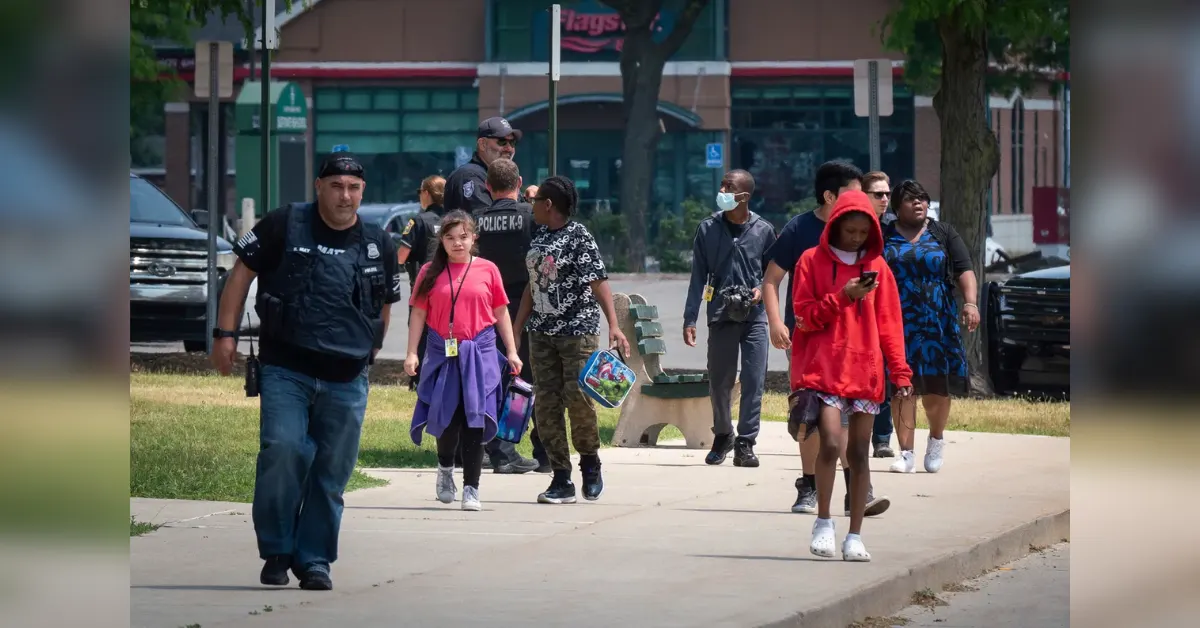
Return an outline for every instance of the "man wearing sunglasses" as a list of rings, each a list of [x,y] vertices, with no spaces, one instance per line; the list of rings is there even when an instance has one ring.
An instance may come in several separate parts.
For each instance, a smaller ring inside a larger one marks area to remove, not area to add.
[[[497,159],[513,159],[516,150],[516,146],[522,135],[521,131],[513,128],[507,120],[501,117],[494,117],[483,120],[478,127],[476,149],[470,161],[453,171],[446,180],[444,206],[447,211],[460,210],[476,215],[484,211],[491,206],[493,200],[486,186],[488,166]]]

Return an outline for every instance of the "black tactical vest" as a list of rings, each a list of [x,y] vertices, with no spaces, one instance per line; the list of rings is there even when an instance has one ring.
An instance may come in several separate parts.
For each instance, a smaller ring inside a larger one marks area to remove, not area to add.
[[[255,309],[261,321],[261,335],[304,349],[343,358],[364,359],[382,344],[384,326],[381,314],[386,296],[387,282],[383,258],[385,233],[377,225],[360,222],[361,236],[340,254],[322,253],[313,237],[313,220],[320,220],[314,203],[295,203],[290,206],[282,261],[274,271],[259,275]]]

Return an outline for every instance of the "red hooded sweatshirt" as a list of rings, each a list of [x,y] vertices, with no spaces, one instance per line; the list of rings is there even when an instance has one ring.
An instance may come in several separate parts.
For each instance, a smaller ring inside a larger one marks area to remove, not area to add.
[[[866,193],[850,191],[839,196],[818,245],[802,254],[794,272],[796,278],[793,296],[797,333],[793,334],[790,376],[792,390],[809,389],[850,399],[865,399],[880,403],[885,399],[885,362],[895,387],[909,387],[912,373],[906,361],[901,307],[895,279],[883,256],[883,239],[880,226]],[[872,227],[856,263],[848,265],[838,258],[829,241],[840,217],[858,211],[870,218]],[[861,300],[853,301],[842,291],[847,282],[869,270],[878,271],[878,287]]]

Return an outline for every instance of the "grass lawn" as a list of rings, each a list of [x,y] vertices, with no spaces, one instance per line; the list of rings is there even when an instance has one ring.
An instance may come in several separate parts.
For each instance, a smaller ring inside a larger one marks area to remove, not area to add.
[[[252,501],[255,459],[258,449],[258,398],[245,398],[240,377],[132,373],[130,383],[130,496],[143,497],[247,502]],[[434,439],[426,437],[421,447],[412,444],[408,431],[416,395],[401,386],[372,386],[362,436],[359,467],[436,467]],[[1069,436],[1070,403],[1037,403],[1012,400],[979,401],[955,399],[950,429]],[[786,421],[787,401],[783,395],[769,394],[764,398],[764,421]],[[619,410],[598,408],[602,444],[609,446],[619,415]],[[347,490],[381,485],[385,482],[356,471]],[[670,426],[660,436],[665,440],[683,436]],[[532,455],[528,438],[517,448],[526,456]],[[924,426],[922,412],[918,424]]]

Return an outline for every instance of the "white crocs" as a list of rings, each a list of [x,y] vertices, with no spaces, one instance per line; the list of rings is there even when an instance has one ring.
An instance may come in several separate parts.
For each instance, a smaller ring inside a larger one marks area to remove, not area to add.
[[[834,558],[836,551],[836,545],[835,532],[832,520],[825,520],[817,519],[814,523],[812,540],[810,544],[810,552],[817,556],[828,558]],[[827,522],[822,525],[822,521]]]
[[[847,537],[843,543],[842,550],[843,560],[853,562],[869,562],[871,558],[870,554],[866,551],[865,546],[860,538],[853,538]]]

